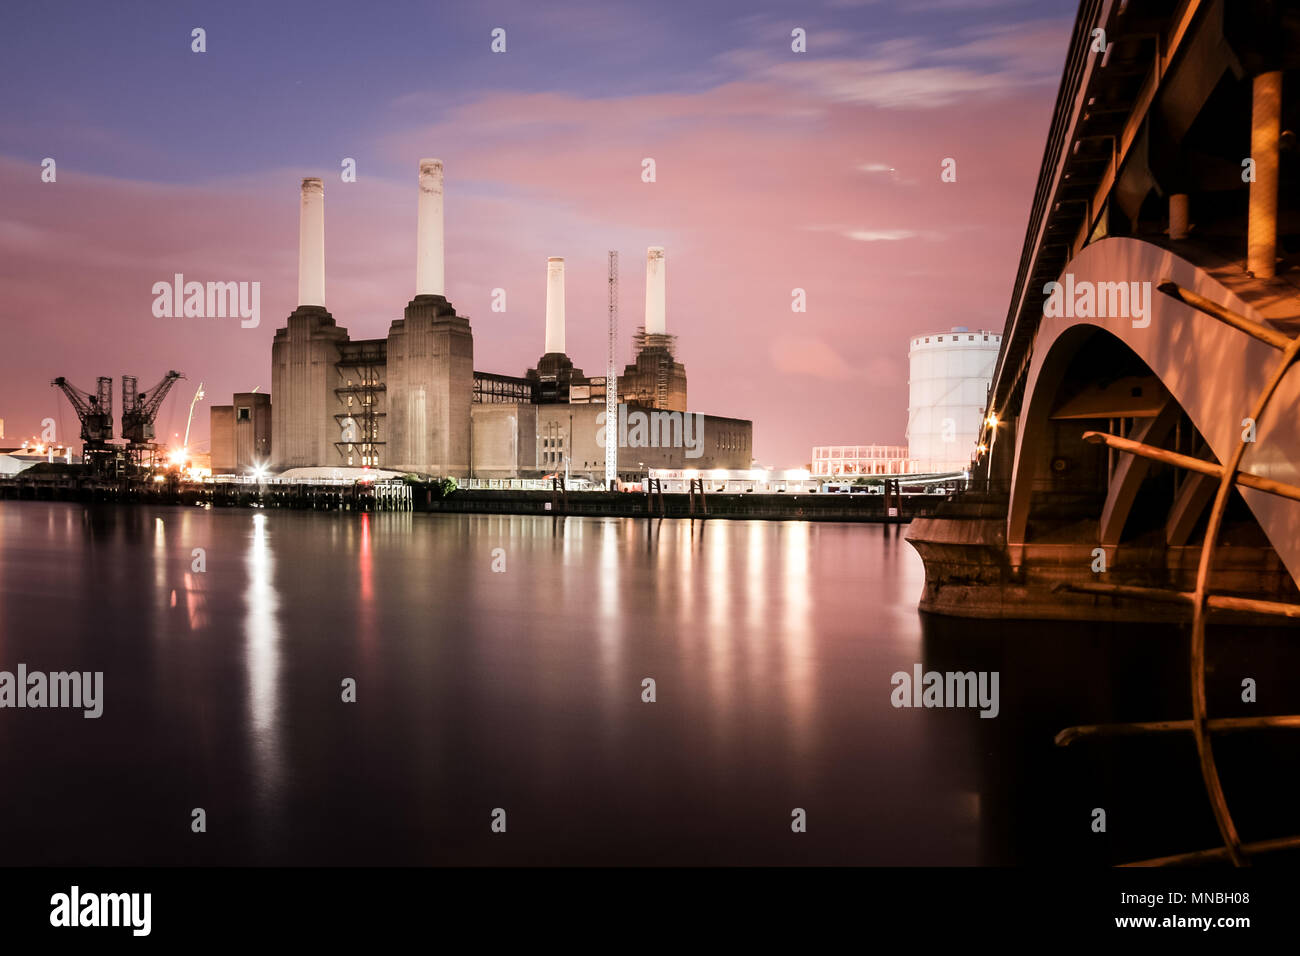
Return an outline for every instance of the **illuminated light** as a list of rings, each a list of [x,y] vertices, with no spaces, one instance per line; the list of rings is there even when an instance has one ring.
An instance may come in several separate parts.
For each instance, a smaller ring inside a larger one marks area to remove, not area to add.
[[[978,446],[978,450],[981,454],[987,450],[987,446],[981,442]]]
[[[152,480],[156,483],[162,483],[166,478],[162,475],[155,475]]]
[[[990,427],[996,427],[998,424],[998,419],[996,414],[990,414],[986,420],[986,424]]]

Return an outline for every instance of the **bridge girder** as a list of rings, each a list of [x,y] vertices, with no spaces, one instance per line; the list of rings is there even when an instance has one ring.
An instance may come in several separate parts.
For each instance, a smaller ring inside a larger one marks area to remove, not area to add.
[[[1150,368],[1205,440],[1209,453],[1222,462],[1233,452],[1259,386],[1274,361],[1275,349],[1175,299],[1154,293],[1150,313],[1136,324],[1132,316],[1044,317],[1035,340],[1016,431],[1006,534],[1007,547],[1013,568],[1021,563],[1035,485],[1045,477],[1051,453],[1049,428],[1059,382],[1083,343],[1099,328],[1118,339]],[[1149,282],[1152,289],[1166,278],[1268,328],[1261,314],[1220,284],[1215,277],[1167,249],[1135,239],[1115,237],[1092,243],[1066,265],[1076,284],[1124,281]],[[1286,376],[1262,420],[1255,424],[1257,438],[1243,466],[1257,475],[1300,485],[1300,420],[1291,411],[1300,405],[1300,372]],[[1293,579],[1300,583],[1300,510],[1285,500],[1244,487],[1240,492]],[[1198,495],[1189,487],[1181,507],[1177,501],[1165,535],[1185,536]],[[1124,509],[1118,498],[1113,506],[1112,527]]]

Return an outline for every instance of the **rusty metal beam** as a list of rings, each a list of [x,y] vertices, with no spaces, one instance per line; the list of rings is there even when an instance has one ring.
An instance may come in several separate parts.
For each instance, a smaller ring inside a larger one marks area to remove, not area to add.
[[[1054,739],[1055,746],[1065,747],[1078,740],[1097,737],[1135,736],[1168,733],[1194,732],[1196,720],[1181,720],[1082,725],[1068,727],[1059,732]],[[1300,714],[1259,717],[1206,719],[1205,724],[1207,731],[1217,733],[1264,729],[1300,729]]]
[[[1138,586],[1095,583],[1059,583],[1052,590],[1124,598],[1149,600],[1165,603],[1182,603],[1191,605],[1195,603],[1195,592]],[[1206,596],[1206,606],[1213,610],[1248,613],[1293,618],[1300,618],[1300,604],[1273,601],[1229,595],[1211,595]]]
[[[1089,430],[1082,435],[1083,439],[1092,443],[1104,443],[1113,448],[1212,477],[1222,479],[1224,474],[1224,468],[1217,464],[1116,436]],[[1294,500],[1300,501],[1300,487],[1236,470],[1232,480],[1239,485]]]
[[[1181,865],[1192,863],[1224,861],[1233,859],[1228,847],[1217,848],[1123,864],[1126,867],[1157,867]],[[1256,856],[1272,852],[1300,847],[1300,835],[1242,844],[1238,846],[1240,851],[1244,856]]]

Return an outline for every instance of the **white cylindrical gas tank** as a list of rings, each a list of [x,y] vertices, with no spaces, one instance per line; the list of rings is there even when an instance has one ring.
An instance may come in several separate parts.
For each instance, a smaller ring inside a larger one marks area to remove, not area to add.
[[[1001,333],[957,327],[941,332],[925,333],[911,337],[909,353],[909,388],[908,457],[919,461],[924,472],[947,472],[963,470],[969,465],[979,436],[990,386],[1001,342]]]

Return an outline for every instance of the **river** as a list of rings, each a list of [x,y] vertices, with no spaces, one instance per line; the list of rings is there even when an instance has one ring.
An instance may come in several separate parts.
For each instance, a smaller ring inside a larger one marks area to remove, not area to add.
[[[1176,627],[984,622],[929,617],[916,611],[924,568],[897,526],[824,523],[325,513],[6,502],[0,505],[0,670],[103,672],[103,716],[90,720],[74,709],[0,708],[0,841],[7,864],[894,864],[1109,863],[1217,845],[1190,737],[1086,742],[1057,749],[1051,737],[1067,724],[1186,717],[1185,633]],[[1300,699],[1296,642],[1262,630],[1211,635],[1211,714],[1288,713],[1274,702]],[[1247,840],[1300,830],[1271,780],[1300,780],[1296,751],[1273,735],[1228,738],[1219,752],[1230,802],[1250,813]],[[997,717],[982,718],[977,707],[896,707],[892,674],[923,669],[999,674]],[[1238,684],[1257,678],[1268,704],[1242,704]],[[1107,810],[1107,832],[1093,832],[1094,809]],[[202,809],[206,832],[194,832],[194,810]]]

